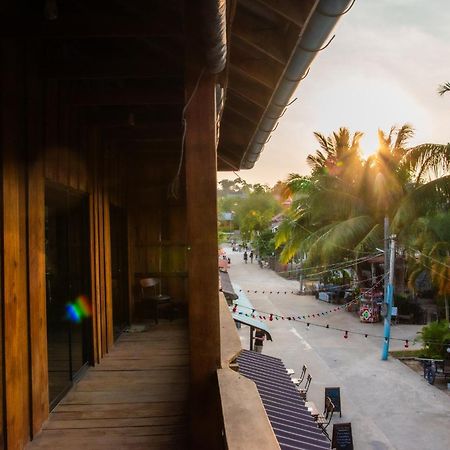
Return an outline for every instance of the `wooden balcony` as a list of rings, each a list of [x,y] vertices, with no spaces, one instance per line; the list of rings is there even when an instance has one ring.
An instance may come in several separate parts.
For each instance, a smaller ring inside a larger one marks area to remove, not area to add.
[[[54,410],[42,430],[26,448],[27,450],[42,449],[86,450],[107,449],[174,449],[181,450],[188,447],[188,404],[189,370],[188,335],[187,324],[181,321],[168,322],[163,321],[159,325],[150,327],[148,331],[133,333],[125,333],[120,336],[113,349],[97,366],[90,368],[85,376],[71,390]]]

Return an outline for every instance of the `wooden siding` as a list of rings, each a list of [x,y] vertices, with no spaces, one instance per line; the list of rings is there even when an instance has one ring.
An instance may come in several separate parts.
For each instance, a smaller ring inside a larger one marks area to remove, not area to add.
[[[28,317],[26,270],[26,225],[25,221],[26,211],[26,191],[24,183],[25,176],[23,160],[25,149],[23,122],[24,106],[24,80],[22,76],[24,72],[23,61],[20,56],[22,49],[16,42],[3,40],[0,47],[1,59],[13,69],[7,72],[2,72],[1,85],[1,140],[2,170],[1,174],[2,194],[2,254],[3,258],[1,284],[2,289],[3,311],[4,387],[4,421],[7,433],[6,444],[8,450],[21,449],[28,439],[29,433],[29,414],[23,414],[23,411],[29,411],[29,400]]]
[[[161,289],[179,302],[187,302],[187,239],[185,193],[182,183],[176,199],[172,196],[170,183],[163,181],[168,178],[172,180],[175,175],[176,169],[171,161],[167,161],[163,164],[155,165],[148,154],[143,154],[129,160],[127,166],[128,182],[126,190],[127,194],[126,204],[129,212],[128,232],[129,252],[129,275],[131,306],[131,310],[139,312],[139,290],[138,286],[139,278],[150,276],[161,279],[162,285]]]
[[[113,344],[110,230],[109,206],[112,196],[116,205],[123,201],[123,194],[119,185],[120,159],[105,158],[106,150],[96,135],[95,128],[85,126],[73,111],[65,105],[64,91],[56,80],[42,80],[38,74],[34,44],[2,39],[0,50],[0,60],[10,70],[1,72],[0,148],[1,192],[1,237],[2,263],[0,277],[2,306],[0,326],[3,342],[1,360],[3,365],[0,377],[0,423],[5,424],[0,429],[0,448],[21,449],[33,434],[38,433],[49,414],[46,305],[45,227],[45,183],[88,194],[90,198],[92,298],[94,308],[93,333],[93,362],[99,362]]]
[[[52,413],[42,432],[27,446],[25,450],[46,449],[64,449],[68,450],[86,448],[91,450],[104,449],[148,449],[181,450],[187,448],[189,364],[187,324],[181,321],[167,322],[165,321],[143,333],[123,334],[118,340],[113,350],[95,367],[90,369],[86,375],[66,396]]]

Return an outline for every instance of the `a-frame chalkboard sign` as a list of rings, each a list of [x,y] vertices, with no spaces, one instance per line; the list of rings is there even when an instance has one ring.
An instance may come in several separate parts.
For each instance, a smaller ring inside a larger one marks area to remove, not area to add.
[[[326,397],[330,397],[334,405],[334,412],[339,412],[341,418],[342,416],[341,404],[340,395],[340,387],[325,387],[325,399],[326,401]]]
[[[332,448],[338,450],[354,450],[352,435],[351,423],[337,423],[333,425],[332,444]]]

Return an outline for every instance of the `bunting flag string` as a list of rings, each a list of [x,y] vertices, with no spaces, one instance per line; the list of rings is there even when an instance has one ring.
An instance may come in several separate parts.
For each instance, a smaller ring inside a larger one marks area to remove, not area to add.
[[[280,295],[292,295],[290,294],[298,295],[300,291],[296,290],[279,290],[269,289],[265,290],[243,289],[239,289],[238,292],[248,293],[253,294],[257,294]],[[362,280],[342,285],[339,285],[339,288],[344,288],[349,287],[360,284],[370,281],[378,280],[369,290],[373,289],[373,287],[377,285],[381,278],[381,280],[388,276],[388,272],[386,275],[383,274],[373,278],[367,279]]]
[[[344,338],[347,340],[350,334],[363,336],[366,338],[370,337],[374,338],[385,339],[384,336],[378,335],[357,331],[334,327],[333,327],[328,324],[321,324],[315,323],[305,320],[306,318],[313,317],[319,318],[322,313],[318,315],[294,316],[282,316],[272,313],[266,313],[259,311],[263,314],[256,314],[257,310],[253,308],[251,314],[240,311],[236,311],[233,307],[233,312],[247,317],[258,318],[262,320],[266,320],[273,321],[274,319],[279,320],[295,321],[306,325],[307,331],[312,326],[342,332],[344,333]],[[409,342],[412,342],[412,346],[416,344],[416,338],[400,338],[390,337],[390,340],[399,341],[404,342],[404,347],[409,348]],[[425,344],[433,343],[426,340]],[[347,304],[353,303],[353,301]]]
[[[236,303],[234,304],[232,309],[233,313],[238,313],[239,315],[243,315],[247,317],[258,318],[261,320],[267,320],[271,321],[276,320],[296,320],[314,318],[318,318],[332,313],[337,312],[344,310],[352,304],[356,303],[359,299],[353,299],[353,300],[345,304],[337,306],[336,307],[326,311],[322,311],[308,314],[295,316],[296,315],[285,316],[287,315],[280,315],[275,313],[265,312],[260,310]],[[238,311],[238,308],[250,310],[251,309],[251,313],[246,313],[243,311]]]
[[[323,324],[313,323],[307,319],[315,318],[318,319],[332,313],[341,311],[346,309],[351,305],[358,301],[363,296],[360,296],[343,305],[337,306],[329,310],[314,313],[299,315],[281,315],[276,313],[264,311],[244,305],[234,303],[232,310],[233,313],[253,318],[257,318],[261,320],[267,320],[271,321],[276,320],[283,320],[294,321],[305,324],[307,331],[312,326],[343,332],[346,340],[349,336],[351,334],[364,336],[366,338],[370,337],[374,338],[385,339],[384,336],[376,335],[368,333],[333,327],[328,324]],[[412,341],[414,345],[417,341],[413,338],[400,338],[390,337],[391,340],[404,342],[404,347],[409,348],[409,342]],[[368,292],[373,291],[377,286],[385,277],[384,275]],[[251,310],[251,313],[246,312],[243,310]],[[237,308],[243,309],[240,312]]]
[[[330,310],[307,314],[303,314],[290,316],[281,315],[274,313],[253,309],[245,305],[242,305],[235,301],[232,309],[233,313],[237,313],[251,317],[255,318],[257,317],[263,320],[267,320],[272,321],[273,319],[278,320],[298,320],[305,319],[314,318],[341,311],[347,309],[351,305],[363,298],[363,295],[361,295],[356,298],[342,305],[336,306]],[[386,275],[376,283],[367,291],[363,294],[365,295],[369,294],[374,291],[377,287],[384,279],[388,274]],[[252,310],[251,314],[247,314],[242,311],[238,311],[238,308]],[[260,313],[255,315],[255,311],[257,311]]]

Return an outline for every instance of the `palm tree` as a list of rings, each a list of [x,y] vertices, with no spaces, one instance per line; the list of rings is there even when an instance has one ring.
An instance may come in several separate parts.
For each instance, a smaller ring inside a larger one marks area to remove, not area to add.
[[[448,177],[440,177],[425,184],[419,175],[424,166],[448,168],[448,147],[407,148],[407,142],[414,132],[408,124],[398,128],[392,128],[387,134],[379,130],[379,148],[376,154],[365,162],[360,159],[358,144],[361,134],[356,132],[352,140],[348,131],[342,128],[327,139],[319,133],[315,134],[321,148],[307,159],[313,171],[307,183],[293,175],[285,183],[294,192],[292,206],[277,234],[277,246],[284,246],[280,256],[287,262],[299,250],[309,253],[307,262],[325,264],[340,261],[344,258],[372,251],[383,244],[383,224],[385,215],[392,221],[393,230],[405,235],[407,228],[434,208],[435,212],[448,206],[450,185]]]
[[[312,170],[312,175],[329,174],[333,176],[339,176],[344,179],[355,174],[354,168],[358,168],[361,162],[359,142],[364,134],[356,131],[351,139],[349,130],[342,126],[338,131],[327,137],[317,132],[313,133],[320,144],[320,149],[316,150],[315,155],[308,155],[307,162],[310,166]]]
[[[409,233],[404,240],[406,243],[406,248],[409,262],[408,266],[408,284],[411,289],[415,291],[415,284],[417,279],[423,272],[427,272],[435,287],[438,296],[444,299],[446,320],[449,320],[449,309],[447,300],[450,293],[450,213],[445,211],[418,218],[409,229]]]
[[[340,128],[338,132],[333,134],[328,138],[319,133],[314,133],[321,148],[313,155],[309,155],[307,160],[312,169],[312,176],[307,180],[292,174],[286,182],[287,189],[294,193],[290,212],[279,229],[277,237],[277,246],[284,246],[281,256],[284,261],[291,259],[299,249],[308,252],[309,263],[331,263],[355,252],[349,245],[357,241],[362,250],[370,240],[374,232],[363,191],[361,187],[363,162],[360,156],[359,142],[363,133],[357,132],[351,137],[348,129]]]

